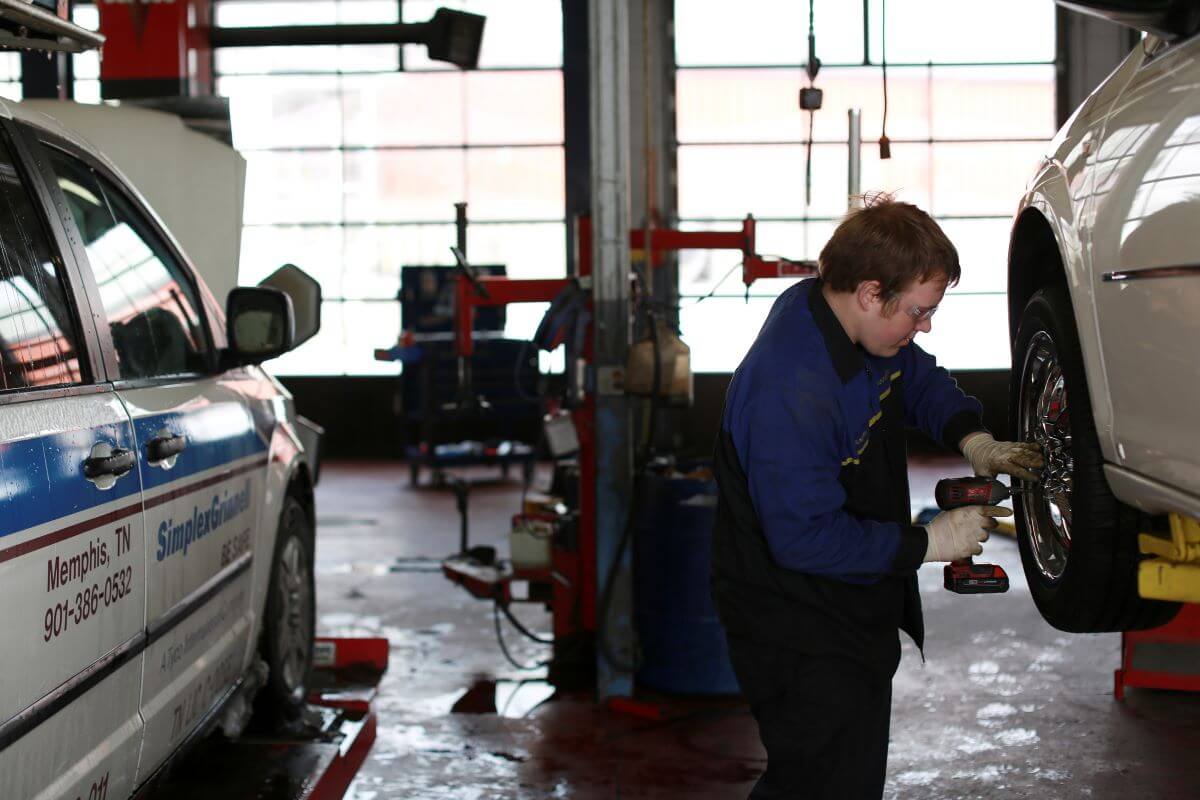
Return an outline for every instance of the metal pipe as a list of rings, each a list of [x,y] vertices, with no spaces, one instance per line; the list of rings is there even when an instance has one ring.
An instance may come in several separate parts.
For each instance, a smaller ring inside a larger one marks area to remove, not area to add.
[[[245,27],[212,27],[209,34],[209,45],[214,48],[237,47],[345,45],[354,44],[426,44],[430,59],[449,62],[463,69],[476,69],[485,21],[484,16],[439,7],[430,21],[414,23],[353,24]],[[13,0],[0,0],[1,6]]]
[[[430,34],[430,23],[417,23],[352,24],[245,27],[212,27],[210,44],[213,48],[279,46],[298,46],[400,44],[425,44]]]
[[[458,202],[454,204],[456,215],[455,223],[456,227],[456,241],[457,247],[465,261],[467,258],[467,202]]]
[[[853,198],[861,194],[861,109],[851,108],[848,112],[848,197],[851,203]]]

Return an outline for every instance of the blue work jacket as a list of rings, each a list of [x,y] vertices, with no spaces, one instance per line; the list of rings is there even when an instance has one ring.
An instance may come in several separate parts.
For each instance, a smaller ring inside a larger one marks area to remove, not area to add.
[[[925,528],[910,524],[905,427],[914,427],[955,449],[964,435],[982,428],[979,401],[965,395],[933,357],[912,343],[889,358],[874,357],[852,343],[823,297],[819,278],[790,287],[779,297],[728,387],[715,460],[719,493],[713,555],[714,600],[729,633],[758,640],[795,644],[797,632],[816,651],[862,648],[852,631],[891,632],[884,659],[890,658],[897,628],[905,628],[921,645],[923,632],[914,574],[928,546]],[[823,647],[823,639],[841,639],[841,646]]]

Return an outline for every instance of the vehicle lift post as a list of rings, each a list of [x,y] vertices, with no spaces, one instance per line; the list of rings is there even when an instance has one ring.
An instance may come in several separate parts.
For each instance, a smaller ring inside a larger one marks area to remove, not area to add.
[[[1145,533],[1139,535],[1139,552],[1150,557],[1139,563],[1138,590],[1143,598],[1186,601],[1174,619],[1165,625],[1149,630],[1123,632],[1121,642],[1121,666],[1114,672],[1114,698],[1123,701],[1127,688],[1150,688],[1200,692],[1200,520],[1172,513],[1169,517],[1169,539]]]

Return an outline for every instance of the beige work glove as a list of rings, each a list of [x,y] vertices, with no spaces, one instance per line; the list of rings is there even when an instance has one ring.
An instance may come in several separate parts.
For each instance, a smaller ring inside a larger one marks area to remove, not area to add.
[[[923,562],[955,561],[977,555],[982,552],[982,543],[988,539],[991,531],[998,526],[995,517],[1012,516],[1012,510],[999,506],[968,506],[941,512],[925,527],[928,535],[928,543]]]
[[[1044,468],[1044,460],[1040,447],[1032,442],[1017,442],[997,441],[987,432],[977,432],[964,437],[961,447],[963,454],[970,463],[975,475],[994,478],[999,474],[1006,474],[1023,480],[1036,481],[1039,476],[1031,470]]]

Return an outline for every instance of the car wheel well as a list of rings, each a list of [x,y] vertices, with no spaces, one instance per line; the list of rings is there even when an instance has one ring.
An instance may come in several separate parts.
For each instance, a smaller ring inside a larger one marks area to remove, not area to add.
[[[1066,276],[1061,254],[1053,231],[1049,223],[1038,210],[1030,208],[1023,212],[1014,225],[1009,252],[1008,275],[1008,306],[1010,339],[1015,339],[1019,326],[1022,312],[1035,293],[1044,287],[1056,284],[1066,287]]]
[[[314,491],[312,481],[306,464],[301,463],[297,467],[288,484],[286,494],[296,499],[308,515],[311,526],[314,531],[316,525]]]

